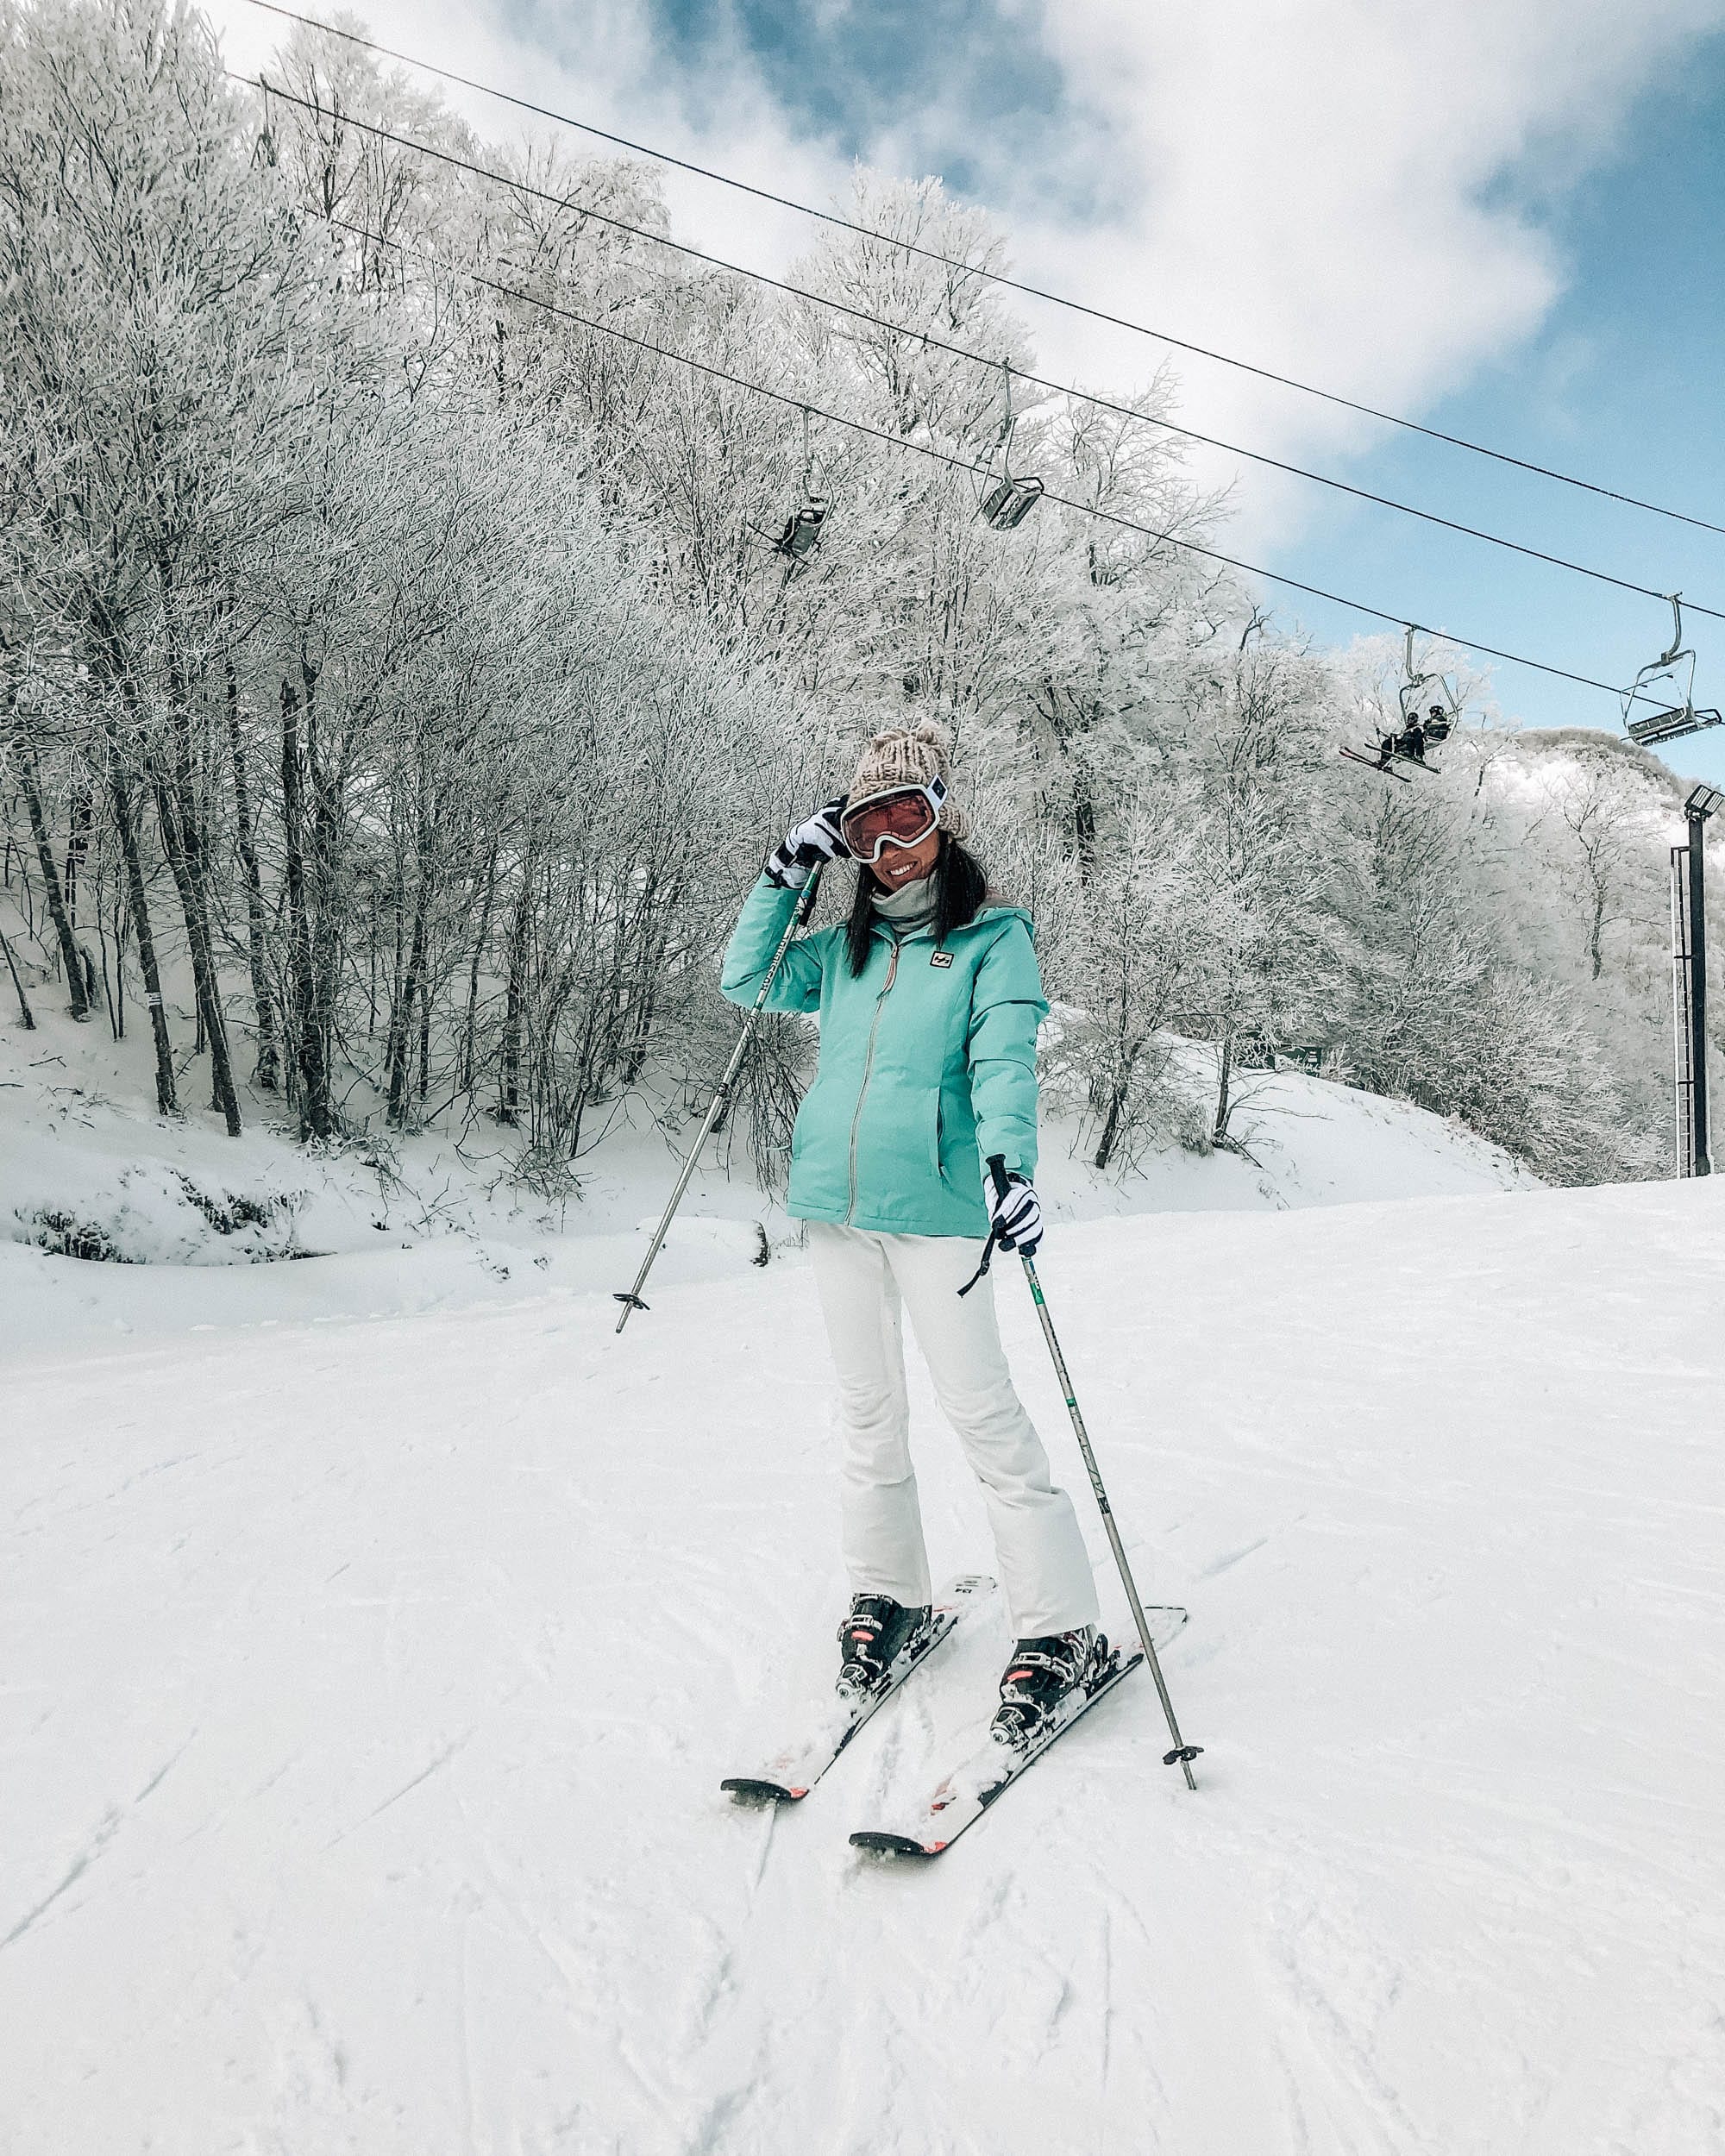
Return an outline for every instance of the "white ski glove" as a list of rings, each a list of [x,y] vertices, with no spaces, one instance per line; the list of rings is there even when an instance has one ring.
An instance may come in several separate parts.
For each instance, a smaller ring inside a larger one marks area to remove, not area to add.
[[[992,1221],[999,1247],[1028,1257],[1033,1256],[1042,1238],[1042,1210],[1032,1183],[1018,1170],[1007,1170],[1005,1191],[992,1194]]]
[[[764,872],[768,880],[781,887],[802,890],[817,864],[848,856],[840,830],[840,820],[846,801],[842,795],[825,805],[816,814],[792,828],[768,861]]]

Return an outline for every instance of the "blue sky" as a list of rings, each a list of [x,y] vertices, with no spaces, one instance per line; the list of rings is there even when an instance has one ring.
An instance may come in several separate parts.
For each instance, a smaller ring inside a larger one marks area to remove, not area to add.
[[[884,134],[913,126],[902,133],[953,190],[987,202],[999,166],[1000,137],[1009,135],[1017,155],[1033,144],[1032,161],[1039,174],[1057,164],[1054,141],[1073,118],[1070,86],[1049,63],[1032,9],[980,9],[975,0],[923,0],[913,8],[888,0],[872,5],[792,4],[789,0],[647,0],[654,37],[692,79],[724,80],[708,72],[713,57],[736,44],[744,47],[774,97],[788,115],[849,157],[868,159]],[[930,110],[931,72],[938,73],[940,103]],[[1082,186],[1072,209],[1087,208]]]

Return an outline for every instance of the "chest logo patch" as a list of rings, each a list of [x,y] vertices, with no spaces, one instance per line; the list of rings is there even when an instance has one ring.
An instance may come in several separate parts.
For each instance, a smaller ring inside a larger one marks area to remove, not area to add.
[[[933,967],[945,968],[950,968],[953,962],[953,956],[950,951],[937,950],[932,954],[930,963]]]

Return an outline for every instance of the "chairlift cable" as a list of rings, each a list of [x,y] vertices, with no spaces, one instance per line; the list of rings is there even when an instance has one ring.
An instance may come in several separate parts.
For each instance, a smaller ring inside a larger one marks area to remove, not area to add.
[[[506,103],[628,151],[991,284],[1294,390],[1367,417],[1614,502],[1692,527],[1725,536],[1725,525],[1678,511],[1389,411],[1055,292],[863,225],[628,137],[279,4],[279,0],[249,0],[248,4]]]
[[[592,208],[575,197],[543,189],[343,111],[341,123],[540,201],[578,212],[583,217],[798,298],[988,368],[1006,363],[831,297],[737,263]],[[1663,599],[1668,595],[1653,588],[1308,468],[1205,434],[1094,392],[1017,368],[1007,368],[1009,421],[1011,374],[1043,390],[1224,452],[1567,572],[1645,598]],[[315,102],[256,77],[229,70],[230,78],[312,113],[323,110]],[[1690,612],[1725,621],[1725,611],[1691,602]]]
[[[472,269],[446,262],[400,240],[384,235],[332,215],[325,222],[373,245],[389,248],[448,276],[457,277],[734,387],[842,428],[898,450],[910,452],[948,468],[972,473],[986,473],[987,466],[886,430],[843,413],[813,404],[791,392],[749,379],[609,323],[600,321]],[[1407,626],[1408,617],[1234,557],[1077,498],[1048,492],[1042,498],[1057,505],[1251,576],[1258,577],[1401,630]],[[1615,685],[1448,630],[1433,631],[1458,648],[1621,699],[1624,693]]]

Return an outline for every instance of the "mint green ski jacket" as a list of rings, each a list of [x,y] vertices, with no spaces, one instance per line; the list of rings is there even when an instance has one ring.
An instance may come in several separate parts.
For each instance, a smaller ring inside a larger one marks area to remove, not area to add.
[[[982,1238],[988,1232],[984,1161],[996,1152],[1028,1177],[1035,1173],[1038,1089],[1034,1056],[1038,1026],[1047,1012],[1027,914],[1014,907],[990,906],[937,947],[931,927],[899,937],[877,920],[869,962],[861,976],[850,974],[843,924],[818,931],[792,943],[766,1002],[771,1010],[819,1013],[820,1041],[817,1073],[796,1118],[787,1204],[791,1215],[881,1232]],[[748,896],[724,956],[720,987],[729,1000],[751,1006],[800,894],[762,878]]]

